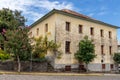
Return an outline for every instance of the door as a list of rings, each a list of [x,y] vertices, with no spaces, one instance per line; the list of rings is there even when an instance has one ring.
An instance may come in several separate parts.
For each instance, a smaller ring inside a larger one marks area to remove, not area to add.
[[[104,64],[102,64],[102,69],[105,69],[106,65]]]
[[[71,66],[69,65],[67,66],[65,66],[65,71],[71,71]]]

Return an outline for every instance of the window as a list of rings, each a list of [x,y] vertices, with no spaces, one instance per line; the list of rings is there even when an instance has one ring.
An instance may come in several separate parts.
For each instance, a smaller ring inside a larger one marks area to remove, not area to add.
[[[82,33],[82,25],[79,25],[79,33]]]
[[[105,64],[102,64],[102,69],[105,69],[106,65],[105,67]]]
[[[109,53],[111,56],[112,52],[112,46],[109,46]]]
[[[39,35],[39,28],[37,28],[36,34]]]
[[[66,41],[65,46],[65,51],[66,53],[70,53],[70,41]]]
[[[90,30],[90,34],[93,35],[94,35],[94,28],[91,27]]]
[[[120,50],[120,45],[118,45],[118,50]]]
[[[79,70],[85,70],[85,68],[83,64],[80,64],[79,66]]]
[[[66,31],[70,31],[70,22],[66,22]]]
[[[104,34],[103,36],[104,32],[101,28],[100,33],[101,37],[104,37]]]
[[[72,66],[69,65],[65,66],[65,71],[71,71],[71,67]]]
[[[114,65],[113,67],[113,64],[110,64],[111,69],[113,69]]]
[[[45,27],[45,32],[48,32],[48,24],[46,22]]]
[[[109,32],[109,38],[111,39],[112,38],[112,34],[110,30]]]
[[[101,54],[104,55],[104,45],[101,45]]]
[[[32,32],[31,33],[30,31],[29,36],[32,37]]]

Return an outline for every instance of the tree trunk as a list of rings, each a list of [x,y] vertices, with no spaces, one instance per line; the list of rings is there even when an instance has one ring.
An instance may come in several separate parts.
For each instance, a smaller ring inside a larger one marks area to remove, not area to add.
[[[20,72],[21,70],[21,64],[19,56],[17,54],[17,58],[18,70],[16,71]]]

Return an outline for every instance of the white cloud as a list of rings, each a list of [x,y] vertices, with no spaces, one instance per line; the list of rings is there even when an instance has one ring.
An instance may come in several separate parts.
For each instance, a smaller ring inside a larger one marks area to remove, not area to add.
[[[95,13],[89,13],[89,14],[87,15],[91,17],[95,15]]]
[[[73,7],[74,6],[70,3],[62,2],[61,3],[57,1],[50,2],[49,0],[39,0],[39,1],[34,3],[37,4],[34,6],[44,8],[48,10],[50,10],[54,8],[59,9],[67,8],[68,9],[72,9]]]
[[[96,15],[104,15],[108,13],[104,11],[102,12],[100,12]]]
[[[30,20],[35,21],[42,16],[47,12],[55,8],[56,9],[64,9],[62,8],[70,9],[74,9],[73,4],[72,3],[64,2],[55,1],[45,0],[0,0],[0,9],[4,8],[8,8],[12,10],[16,10],[15,9],[19,10],[23,12],[23,16],[24,14],[27,19],[28,17],[28,22]]]

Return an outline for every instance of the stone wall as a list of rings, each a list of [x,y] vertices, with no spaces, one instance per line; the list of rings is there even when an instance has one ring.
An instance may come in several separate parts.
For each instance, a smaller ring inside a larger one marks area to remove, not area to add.
[[[10,71],[14,70],[14,62],[12,61],[6,61],[4,62],[0,61],[0,70],[3,70]]]
[[[117,50],[117,42],[116,33],[116,29],[109,26],[104,25],[95,23],[93,22],[85,21],[87,20],[78,19],[71,17],[59,14],[57,14],[56,25],[56,43],[61,43],[61,47],[59,48],[62,52],[63,53],[61,57],[61,59],[55,59],[55,64],[54,68],[61,68],[59,67],[63,68],[64,66],[62,65],[68,66],[66,65],[70,65],[71,67],[75,64],[78,64],[78,62],[75,58],[74,55],[78,49],[78,45],[80,40],[82,40],[85,35],[88,35],[89,39],[92,39],[94,41],[95,47],[95,53],[97,56],[92,63],[93,64],[95,64],[89,66],[91,70],[100,71],[101,66],[102,62],[101,62],[103,59],[103,62],[106,66],[106,71],[110,70],[108,64],[114,64],[113,57],[114,54]],[[70,53],[72,54],[67,54],[65,51],[65,44],[66,46],[65,42],[68,41],[70,41]],[[78,27],[79,23],[81,25],[83,25],[83,33],[79,33],[78,30],[79,28]],[[70,22],[70,31],[66,31],[65,26],[66,26],[66,22]],[[90,29],[91,27],[94,28],[94,35],[91,35],[90,33]],[[104,37],[101,37],[101,35],[100,30],[104,30]],[[104,55],[100,54],[102,53],[101,46],[102,45],[104,45],[104,49],[103,51]],[[111,35],[112,38],[109,38],[109,34],[108,33],[110,30],[112,34]],[[112,47],[111,51],[111,55],[110,52],[110,51],[109,47],[111,46]],[[57,63],[57,67],[56,65]],[[100,65],[97,65],[98,64]]]
[[[23,62],[21,62],[21,71],[31,71],[40,72],[44,72],[49,71],[48,68],[48,63],[46,62],[32,62],[32,64],[32,71],[30,67],[31,63],[31,62],[27,61]],[[17,62],[11,61],[6,61],[4,62],[0,61],[0,70],[7,71],[17,71]]]

